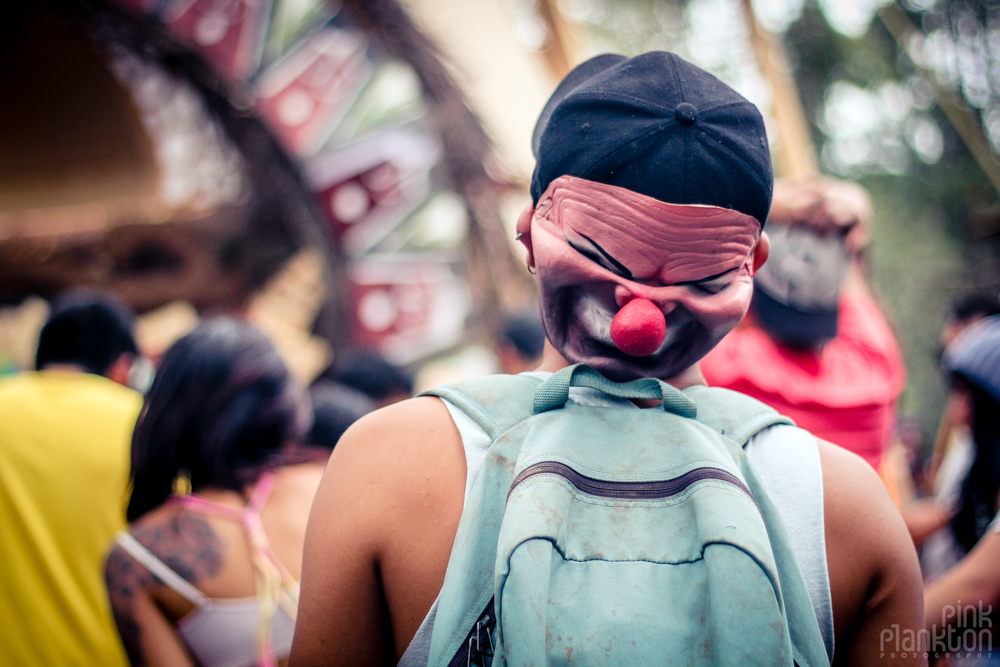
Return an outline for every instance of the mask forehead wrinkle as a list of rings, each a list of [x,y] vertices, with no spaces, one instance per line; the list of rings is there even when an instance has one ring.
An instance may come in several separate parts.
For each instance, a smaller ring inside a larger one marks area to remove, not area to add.
[[[700,253],[676,253],[670,256],[656,276],[659,281],[665,284],[683,283],[703,280],[734,269],[738,269],[747,265],[748,252],[733,252],[717,255],[708,255]]]
[[[570,227],[575,233],[589,238],[632,272],[635,279],[657,278],[666,283],[697,280],[745,265],[759,232],[759,223],[752,217],[717,207],[671,205],[619,188],[563,176],[549,187],[552,204],[547,217],[556,228]]]

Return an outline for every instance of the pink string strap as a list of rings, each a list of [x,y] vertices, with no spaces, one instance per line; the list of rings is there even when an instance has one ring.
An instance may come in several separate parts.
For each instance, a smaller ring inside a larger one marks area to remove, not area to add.
[[[282,605],[294,620],[297,597],[294,590],[289,590],[284,584],[284,578],[293,579],[271,549],[259,514],[274,488],[275,478],[274,473],[264,473],[258,482],[245,508],[237,508],[213,502],[195,494],[173,496],[171,502],[192,511],[241,522],[247,532],[252,560],[255,568],[256,592],[260,610],[257,634],[259,667],[276,667],[276,658],[271,641],[271,623],[278,606],[282,600],[283,589],[293,601],[291,607]]]

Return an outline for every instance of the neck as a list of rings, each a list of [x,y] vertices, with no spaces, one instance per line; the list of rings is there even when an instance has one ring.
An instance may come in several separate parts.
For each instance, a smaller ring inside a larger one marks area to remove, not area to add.
[[[707,384],[697,363],[690,367],[672,377],[661,379],[678,389],[682,390],[692,386]],[[534,370],[542,372],[555,372],[572,364],[546,340],[540,365]]]

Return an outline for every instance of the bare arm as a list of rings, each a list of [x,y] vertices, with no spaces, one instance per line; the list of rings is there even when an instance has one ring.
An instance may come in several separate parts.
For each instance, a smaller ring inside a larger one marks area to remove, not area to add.
[[[961,601],[962,606],[970,605],[987,609],[1000,599],[1000,532],[993,531],[984,536],[971,552],[954,568],[928,586],[925,593],[925,626],[933,632],[933,627],[942,628],[954,620],[954,613]]]
[[[888,633],[910,630],[915,633],[923,627],[922,580],[915,550],[904,522],[874,470],[857,456],[833,444],[821,441],[819,450],[823,471],[827,555],[832,597],[836,638],[835,665],[902,665],[927,664],[923,654],[895,652],[895,635],[889,640]]]
[[[131,664],[135,666],[161,667],[195,667],[194,663],[172,625],[149,595],[147,589],[153,577],[118,546],[112,549],[107,561],[105,575],[114,618]]]
[[[441,588],[464,499],[465,459],[459,435],[443,403],[435,398],[418,398],[395,404],[363,418],[346,432],[333,452],[313,507],[306,538],[300,605],[290,663],[296,667],[311,665],[363,665],[394,664],[405,650]]]
[[[932,499],[917,499],[902,508],[902,514],[915,545],[919,547],[934,533],[947,525],[952,515],[951,510]]]
[[[822,177],[804,180],[782,179],[775,181],[772,205],[767,219],[786,225],[802,225],[810,227],[821,233],[836,233],[844,235],[847,249],[853,253],[859,252],[870,240],[870,223],[873,213],[870,197],[865,189],[854,182]]]

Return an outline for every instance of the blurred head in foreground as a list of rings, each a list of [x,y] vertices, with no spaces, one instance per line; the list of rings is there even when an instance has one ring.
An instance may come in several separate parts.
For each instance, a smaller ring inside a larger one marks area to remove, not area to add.
[[[773,204],[769,216],[770,255],[767,263],[755,277],[752,310],[756,322],[774,339],[789,347],[804,350],[818,350],[837,335],[840,295],[853,255],[865,242],[872,211],[869,196],[863,188],[850,182],[822,178],[799,182],[782,180],[776,184]]]

